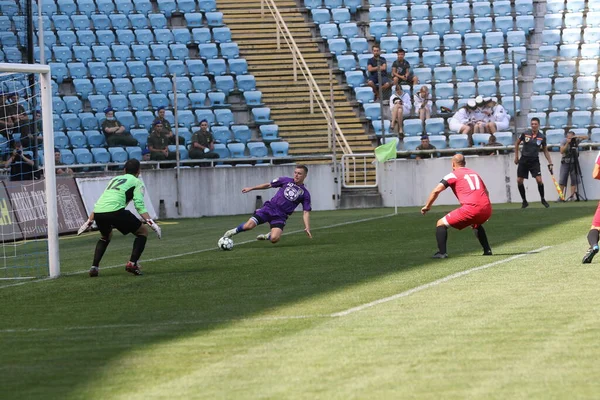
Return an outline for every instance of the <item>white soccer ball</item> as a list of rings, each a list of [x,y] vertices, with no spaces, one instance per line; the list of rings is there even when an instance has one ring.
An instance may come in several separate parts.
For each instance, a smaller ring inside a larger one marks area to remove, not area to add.
[[[219,239],[217,244],[220,249],[227,251],[232,249],[234,244],[232,239],[224,237],[223,237]]]

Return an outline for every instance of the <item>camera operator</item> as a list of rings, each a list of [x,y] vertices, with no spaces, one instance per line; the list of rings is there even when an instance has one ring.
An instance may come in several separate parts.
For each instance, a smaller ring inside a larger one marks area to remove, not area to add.
[[[569,199],[575,196],[578,202],[577,187],[580,178],[578,174],[579,170],[578,159],[578,146],[583,140],[587,140],[588,136],[577,136],[574,132],[569,131],[564,139],[561,140],[560,147],[560,152],[562,156],[559,178],[559,185],[563,193],[565,193],[567,182],[570,176],[571,184],[571,192]]]
[[[25,155],[23,153],[22,147],[20,142],[15,142],[15,147],[11,155],[8,159],[5,164],[5,168],[10,168],[10,181],[18,181],[33,180],[34,178],[33,169],[34,165],[34,161],[30,159]]]
[[[394,93],[391,96],[389,100],[389,105],[391,113],[391,129],[396,131],[402,139],[403,136],[403,119],[404,115],[409,115],[412,107],[410,95],[402,89],[402,85],[396,85]]]

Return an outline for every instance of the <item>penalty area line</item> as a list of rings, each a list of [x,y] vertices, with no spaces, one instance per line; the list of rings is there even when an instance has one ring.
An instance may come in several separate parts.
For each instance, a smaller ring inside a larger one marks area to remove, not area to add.
[[[491,268],[529,255],[539,253],[552,247],[550,246],[545,246],[540,248],[516,255],[477,267],[472,268],[467,270],[455,273],[439,279],[405,291],[388,297],[383,298],[338,312],[330,314],[331,317],[342,317],[385,303],[409,296],[422,291],[470,274],[479,271]]]
[[[393,213],[389,214],[349,221],[339,223],[310,229],[313,231],[329,229],[349,225],[381,219],[395,216],[396,214]],[[215,247],[202,249],[183,253],[181,253],[148,259],[144,259],[140,260],[140,263],[146,263],[181,257],[212,251],[219,250]],[[46,277],[44,278],[0,286],[0,290],[3,289],[22,285],[30,283],[35,283],[48,281],[55,278]],[[62,274],[64,276],[70,276],[88,273],[89,270],[81,270]],[[116,268],[123,268],[125,264],[119,264],[105,267],[101,267],[101,270],[113,269]],[[285,236],[304,232],[304,229],[292,231],[283,233]],[[252,239],[237,243],[236,246],[256,242],[256,239]]]

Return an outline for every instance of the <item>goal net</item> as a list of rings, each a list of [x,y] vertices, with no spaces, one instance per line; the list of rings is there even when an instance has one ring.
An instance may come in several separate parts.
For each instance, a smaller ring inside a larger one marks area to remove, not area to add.
[[[50,69],[45,65],[12,64],[0,63],[0,150],[3,170],[0,188],[0,285],[10,281],[50,276],[54,277],[59,276],[57,196],[55,172],[54,142]]]

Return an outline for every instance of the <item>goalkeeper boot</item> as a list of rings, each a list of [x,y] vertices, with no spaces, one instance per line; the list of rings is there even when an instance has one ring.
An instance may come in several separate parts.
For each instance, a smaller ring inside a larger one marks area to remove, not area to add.
[[[98,267],[94,266],[92,266],[89,271],[89,276],[92,277],[98,277],[99,273],[99,271]]]
[[[437,252],[432,256],[432,258],[439,259],[443,259],[448,258],[448,257],[447,253],[443,253]]]
[[[143,275],[140,269],[140,266],[129,261],[126,265],[125,270],[130,273],[138,276]]]
[[[237,228],[233,228],[225,232],[226,233],[222,236],[226,238],[231,238],[233,236],[237,233]]]
[[[270,240],[270,234],[261,234],[257,235],[256,239],[259,240]]]
[[[528,207],[529,204],[525,199],[522,203],[522,204],[521,208],[523,209]]]
[[[489,256],[493,255],[492,250],[490,249],[486,249],[488,250],[484,250],[483,255],[484,256]]]
[[[582,260],[583,265],[584,264],[588,264],[591,263],[595,255],[598,253],[599,249],[597,245],[588,249]]]

